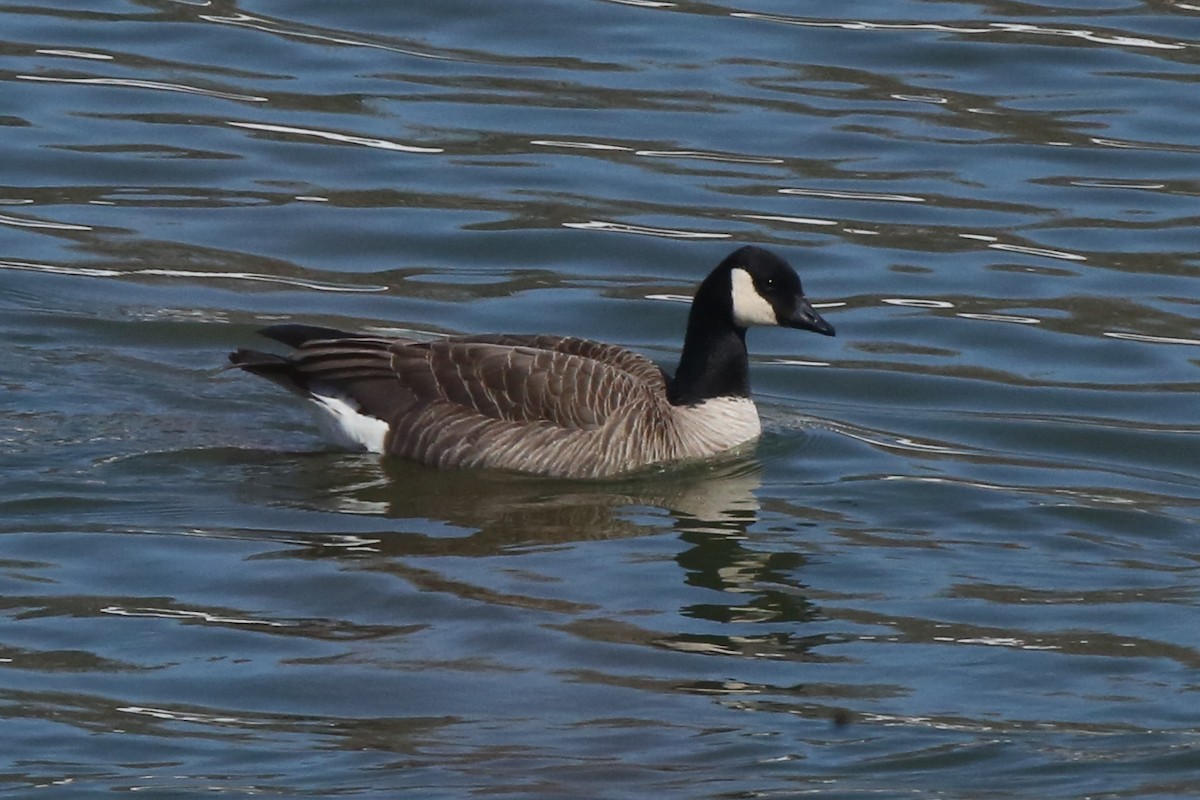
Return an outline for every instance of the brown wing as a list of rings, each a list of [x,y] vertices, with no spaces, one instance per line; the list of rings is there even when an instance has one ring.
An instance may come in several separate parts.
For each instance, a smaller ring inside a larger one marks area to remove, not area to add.
[[[450,338],[426,342],[358,336],[319,338],[293,342],[297,349],[287,358],[249,351],[235,353],[233,363],[305,394],[331,392],[352,399],[361,411],[388,422],[391,427],[385,450],[390,454],[442,466],[492,466],[566,475],[582,469],[602,473],[608,460],[621,457],[629,442],[607,420],[655,417],[652,410],[664,402],[666,383],[661,370],[646,358],[617,346],[563,337],[500,335]]]
[[[656,364],[645,357],[623,347],[579,338],[548,335],[504,335],[461,337],[465,341],[535,348],[596,360],[628,374],[656,391],[666,391],[664,374]]]
[[[633,399],[666,391],[662,373],[652,362],[623,348],[577,339],[540,337],[493,336],[489,337],[457,337],[423,344],[393,348],[394,371],[424,399],[446,401],[492,419],[519,422],[545,421],[563,428],[589,428],[602,424],[614,411]]]
[[[395,372],[422,400],[393,418],[388,453],[444,467],[496,467],[576,477],[603,475],[629,467],[629,419],[641,419],[650,440],[657,444],[663,438],[654,411],[665,403],[665,382],[661,371],[651,361],[621,348],[583,340],[554,337],[456,337],[431,343],[393,348]]]

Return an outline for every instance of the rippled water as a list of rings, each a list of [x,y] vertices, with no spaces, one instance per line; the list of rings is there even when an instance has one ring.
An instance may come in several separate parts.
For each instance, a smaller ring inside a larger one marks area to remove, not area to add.
[[[1200,402],[1200,127],[1200,5],[1180,2],[686,2],[105,2],[0,4],[0,332],[7,344],[0,379],[0,707],[5,729],[0,792],[76,797],[136,791],[167,795],[664,797],[1179,798],[1200,796]],[[220,369],[226,352],[278,319],[432,332],[547,331],[616,341],[673,363],[692,286],[739,243],[766,244],[794,262],[839,338],[753,330],[753,381],[769,430],[753,456],[633,480],[591,484],[433,471],[327,450],[303,407],[265,383]]]

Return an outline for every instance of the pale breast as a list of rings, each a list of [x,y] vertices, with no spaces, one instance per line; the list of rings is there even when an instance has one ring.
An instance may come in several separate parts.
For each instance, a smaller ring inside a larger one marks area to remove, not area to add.
[[[710,399],[697,405],[676,407],[673,411],[681,456],[685,458],[707,457],[756,439],[761,434],[762,428],[755,404],[750,398],[725,397]]]

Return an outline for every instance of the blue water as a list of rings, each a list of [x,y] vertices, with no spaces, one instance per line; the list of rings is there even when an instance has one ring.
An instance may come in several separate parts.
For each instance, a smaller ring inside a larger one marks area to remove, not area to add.
[[[1200,795],[1200,254],[1200,6],[1179,2],[934,3],[624,2],[46,2],[0,6],[0,487],[0,793],[12,796],[331,796],[671,798],[1192,798]],[[256,328],[283,320],[397,332],[553,332],[620,342],[673,366],[693,286],[725,253],[751,242],[789,258],[839,337],[752,330],[752,382],[768,430],[753,454],[617,482],[575,483],[428,469],[330,450],[303,405],[265,382],[221,369],[229,349],[256,343]]]

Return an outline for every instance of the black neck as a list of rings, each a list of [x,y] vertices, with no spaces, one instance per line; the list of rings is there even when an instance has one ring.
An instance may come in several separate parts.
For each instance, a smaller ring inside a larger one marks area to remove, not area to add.
[[[687,332],[678,368],[668,388],[668,399],[674,405],[693,405],[715,397],[750,397],[749,365],[745,342],[745,329],[734,326],[727,309],[722,313],[714,313],[715,307],[705,307],[704,299],[698,294],[690,313]]]

